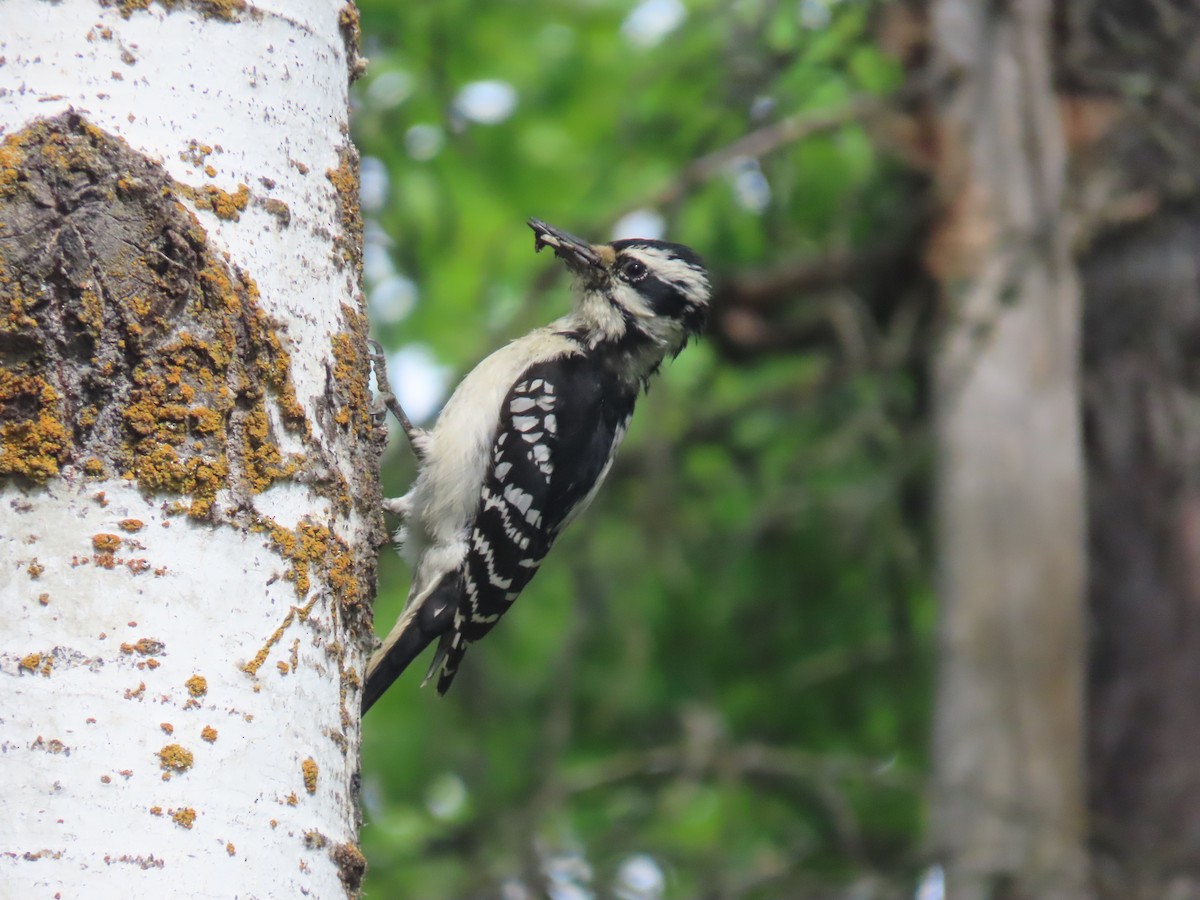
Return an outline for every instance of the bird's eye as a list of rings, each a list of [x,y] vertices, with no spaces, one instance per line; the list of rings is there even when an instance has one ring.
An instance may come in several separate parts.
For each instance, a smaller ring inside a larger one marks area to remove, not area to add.
[[[647,275],[647,267],[641,262],[634,259],[630,259],[623,264],[621,270],[623,275],[628,281],[633,282],[639,281]]]

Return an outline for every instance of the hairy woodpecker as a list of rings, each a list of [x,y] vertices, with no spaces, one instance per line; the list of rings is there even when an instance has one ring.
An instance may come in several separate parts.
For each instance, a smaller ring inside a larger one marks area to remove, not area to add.
[[[425,681],[436,675],[439,695],[448,690],[468,646],[487,634],[531,580],[561,530],[588,506],[608,472],[628,426],[638,396],[667,357],[673,357],[704,327],[710,295],[709,279],[700,257],[686,246],[656,240],[630,239],[594,245],[537,219],[529,219],[537,251],[550,246],[575,276],[575,304],[572,312],[492,353],[464,378],[429,431],[413,427],[377,372],[382,399],[402,423],[419,463],[419,473],[409,493],[384,505],[404,522],[395,535],[414,571],[406,609],[368,664],[362,703],[365,712],[432,641],[439,642]]]

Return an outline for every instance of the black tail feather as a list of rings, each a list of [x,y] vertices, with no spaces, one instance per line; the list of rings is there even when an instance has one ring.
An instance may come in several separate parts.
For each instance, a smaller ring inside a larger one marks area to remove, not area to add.
[[[452,626],[462,591],[461,572],[457,571],[444,576],[433,591],[425,597],[420,609],[409,620],[405,628],[389,646],[385,643],[386,651],[374,656],[368,668],[362,695],[362,714],[366,713],[391,685],[434,639],[446,633]]]
[[[373,669],[369,669],[362,695],[362,712],[364,715],[379,698],[404,671],[414,659],[422,653],[435,636],[424,632],[418,621],[414,620],[411,626],[397,641],[379,661]]]

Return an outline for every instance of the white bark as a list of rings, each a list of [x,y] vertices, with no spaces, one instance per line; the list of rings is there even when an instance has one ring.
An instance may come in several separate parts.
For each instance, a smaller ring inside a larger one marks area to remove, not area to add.
[[[122,11],[79,0],[54,3],[7,0],[0,35],[0,139],[69,108],[162,166],[182,187],[215,186],[234,199],[246,184],[250,201],[235,220],[187,201],[187,187],[177,193],[207,234],[208,248],[251,278],[290,358],[290,377],[313,438],[309,441],[284,427],[278,395],[265,399],[272,439],[309,477],[278,478],[263,492],[240,498],[223,486],[210,522],[168,512],[193,498],[149,489],[110,464],[102,477],[87,476],[75,458],[44,482],[0,478],[0,883],[6,896],[341,897],[356,864],[358,718],[354,673],[362,670],[363,622],[344,607],[347,576],[368,596],[376,523],[362,499],[375,496],[374,476],[362,465],[361,432],[333,425],[328,392],[334,340],[361,352],[362,322],[342,309],[361,310],[356,267],[343,259],[345,181],[357,190],[356,172],[346,166],[349,52],[339,29],[340,3],[315,0],[235,8],[225,21],[218,3]],[[302,549],[287,558],[269,533],[298,535],[304,521],[342,540],[298,563]],[[339,507],[329,487],[340,476],[353,505]],[[172,770],[167,763],[185,758],[172,744],[191,754],[190,767]]]

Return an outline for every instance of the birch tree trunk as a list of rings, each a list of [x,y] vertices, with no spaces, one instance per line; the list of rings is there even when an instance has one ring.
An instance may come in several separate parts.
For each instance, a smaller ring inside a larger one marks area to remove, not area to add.
[[[365,866],[357,842],[358,696],[379,532],[376,446],[368,413],[366,335],[360,292],[356,156],[347,136],[347,79],[357,66],[355,10],[324,0],[301,0],[277,7],[207,0],[170,4],[8,1],[0,34],[0,683],[0,879],[6,896],[336,896],[355,892]]]
[[[974,0],[936,0],[930,5],[935,74],[946,92],[937,111],[937,180],[943,210],[928,247],[928,263],[941,284],[944,332],[935,363],[940,621],[940,665],[935,726],[933,836],[948,869],[947,895],[957,899],[1081,897],[1085,892],[1083,773],[1082,768],[1084,644],[1084,516],[1078,361],[1080,293],[1064,217],[1065,146],[1052,84],[1050,0],[979,3]]]

